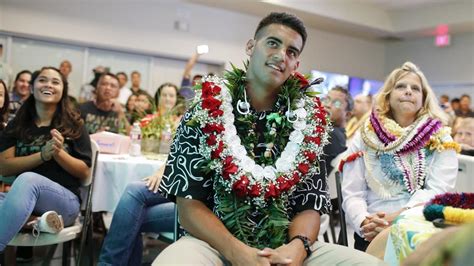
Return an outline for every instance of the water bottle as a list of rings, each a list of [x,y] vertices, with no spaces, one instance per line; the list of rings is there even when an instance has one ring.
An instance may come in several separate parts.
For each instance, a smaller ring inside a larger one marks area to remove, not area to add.
[[[170,148],[172,140],[172,135],[171,126],[168,122],[163,129],[162,129],[160,142],[159,151],[160,154],[166,154],[170,152]]]
[[[141,130],[138,122],[135,122],[130,132],[130,140],[131,140],[130,144],[130,148],[129,152],[130,156],[140,156],[141,154]]]

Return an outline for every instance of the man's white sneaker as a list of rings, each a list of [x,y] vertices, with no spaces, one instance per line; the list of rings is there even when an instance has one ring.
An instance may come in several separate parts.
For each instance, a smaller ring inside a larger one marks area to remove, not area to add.
[[[54,211],[49,211],[45,213],[39,218],[38,219],[34,225],[34,231],[44,232],[51,233],[55,234],[60,232],[64,227],[63,218]]]

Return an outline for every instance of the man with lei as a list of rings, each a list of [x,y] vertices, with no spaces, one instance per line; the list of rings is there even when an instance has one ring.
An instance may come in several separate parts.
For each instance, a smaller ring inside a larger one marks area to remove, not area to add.
[[[388,77],[376,98],[374,109],[354,138],[347,152],[348,156],[339,167],[343,174],[342,192],[344,201],[343,206],[348,218],[348,222],[354,229],[355,249],[365,250],[376,236],[391,225],[395,218],[405,210],[425,203],[437,195],[454,189],[458,167],[456,153],[459,149],[459,145],[453,141],[450,135],[450,128],[442,126],[448,120],[445,113],[441,110],[424,74],[412,63],[406,62],[403,66],[394,70]]]
[[[319,160],[324,145],[328,143],[327,131],[331,129],[327,121],[326,113],[319,99],[307,94],[308,80],[295,72],[299,64],[299,57],[306,39],[306,32],[303,24],[297,17],[284,13],[272,13],[260,22],[253,39],[248,41],[246,51],[250,58],[243,70],[233,67],[222,80],[215,77],[203,79],[202,85],[198,87],[194,103],[186,114],[177,130],[160,187],[162,193],[177,203],[181,226],[187,231],[186,235],[163,251],[153,264],[160,265],[178,264],[223,265],[268,265],[272,264],[293,265],[312,264],[324,262],[331,264],[360,262],[376,264],[377,260],[365,254],[339,246],[317,242],[321,213],[327,213],[330,208],[324,161]]]

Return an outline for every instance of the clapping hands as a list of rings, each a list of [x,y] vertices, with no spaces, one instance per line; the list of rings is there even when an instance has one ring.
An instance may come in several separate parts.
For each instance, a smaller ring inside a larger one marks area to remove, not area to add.
[[[57,156],[60,151],[63,150],[64,138],[60,132],[56,129],[52,129],[50,132],[52,138],[48,141],[45,144],[41,149],[41,157],[43,161],[47,161],[51,160],[54,156]]]

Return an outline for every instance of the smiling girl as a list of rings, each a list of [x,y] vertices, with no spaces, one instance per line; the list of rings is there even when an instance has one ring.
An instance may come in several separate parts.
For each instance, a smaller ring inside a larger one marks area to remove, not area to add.
[[[57,233],[65,226],[72,225],[80,211],[79,188],[81,180],[85,179],[89,175],[91,162],[90,138],[79,115],[72,109],[68,99],[68,83],[57,68],[45,67],[34,73],[31,80],[32,94],[27,98],[14,119],[8,125],[0,137],[0,175],[8,176],[16,175],[17,177],[8,193],[0,193],[0,213],[5,214],[0,221],[0,251],[3,251],[9,242],[25,223],[31,215],[43,216],[34,223],[37,230],[52,233]]]

